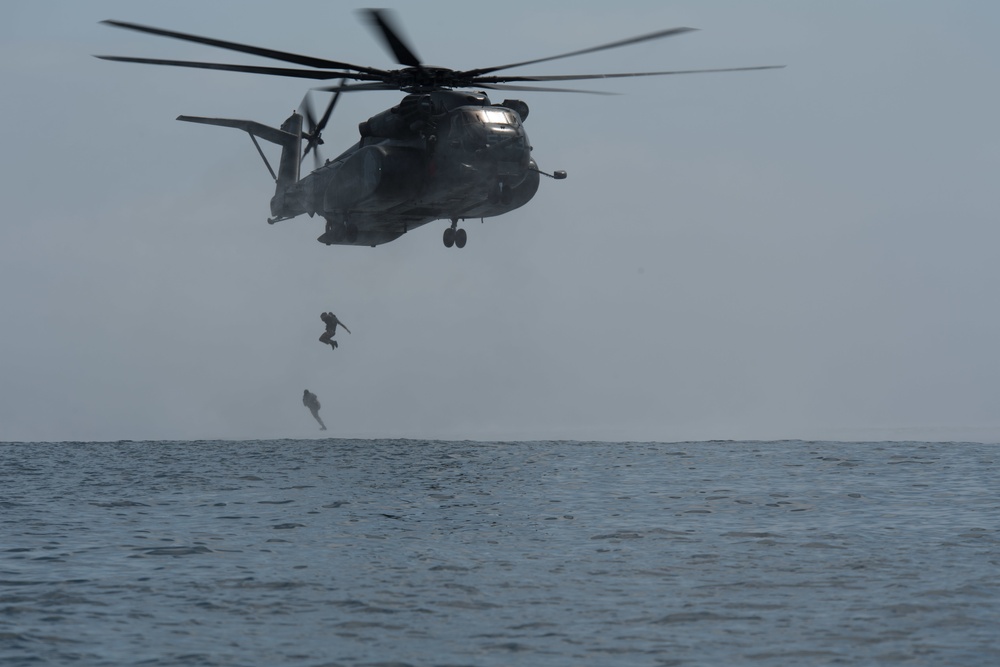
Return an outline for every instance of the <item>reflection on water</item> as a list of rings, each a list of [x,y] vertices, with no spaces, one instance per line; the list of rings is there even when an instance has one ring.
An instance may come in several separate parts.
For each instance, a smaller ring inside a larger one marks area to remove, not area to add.
[[[0,662],[4,664],[185,665],[541,665],[628,664],[651,665],[1000,664],[1000,557],[996,446],[979,444],[759,442],[644,443],[369,441],[0,443]]]

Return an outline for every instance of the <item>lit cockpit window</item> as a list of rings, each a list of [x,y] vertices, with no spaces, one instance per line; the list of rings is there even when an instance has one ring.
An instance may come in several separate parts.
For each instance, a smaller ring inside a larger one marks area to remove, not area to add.
[[[504,125],[517,125],[513,115],[508,111],[497,109],[484,109],[479,111],[482,122],[486,123]]]

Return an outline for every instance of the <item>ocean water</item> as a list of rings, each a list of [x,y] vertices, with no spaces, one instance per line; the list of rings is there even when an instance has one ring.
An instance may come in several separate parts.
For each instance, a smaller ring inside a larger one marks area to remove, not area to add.
[[[366,441],[324,440],[0,444],[0,665],[443,666],[557,665],[1000,665],[1000,490],[997,445],[967,443],[707,442],[671,443]]]

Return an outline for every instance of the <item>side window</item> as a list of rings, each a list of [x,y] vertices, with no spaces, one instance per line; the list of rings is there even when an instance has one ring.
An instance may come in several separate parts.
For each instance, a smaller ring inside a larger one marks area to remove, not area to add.
[[[462,143],[467,132],[470,119],[465,113],[453,113],[449,133],[449,140],[453,146],[457,147]]]

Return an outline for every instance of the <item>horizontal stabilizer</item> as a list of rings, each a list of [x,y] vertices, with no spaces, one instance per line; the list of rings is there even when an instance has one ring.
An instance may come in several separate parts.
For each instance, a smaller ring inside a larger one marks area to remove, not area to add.
[[[230,119],[197,117],[181,115],[176,120],[241,129],[253,135],[265,140],[285,147],[290,142],[299,140],[298,136],[282,130],[270,127],[258,122],[253,121]]]

